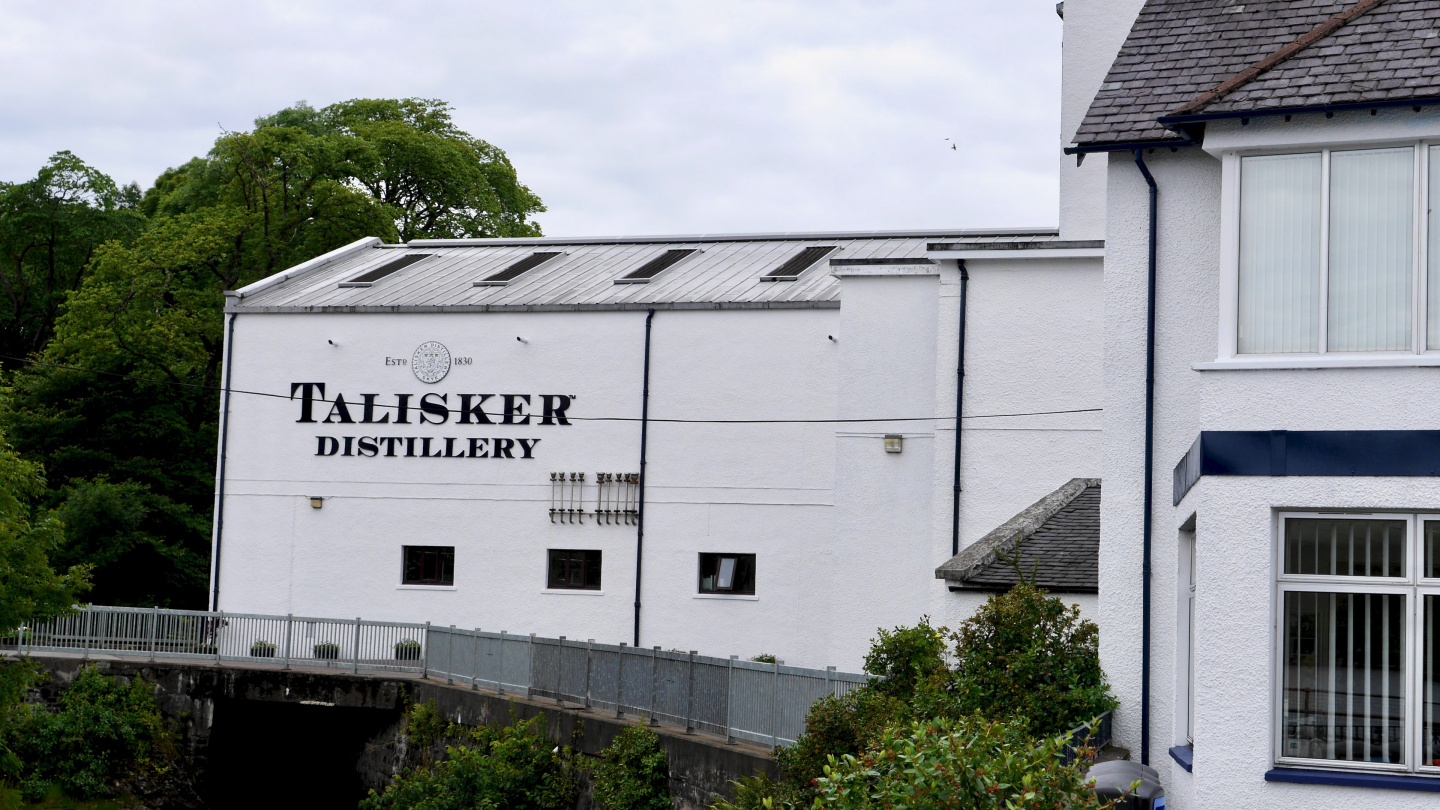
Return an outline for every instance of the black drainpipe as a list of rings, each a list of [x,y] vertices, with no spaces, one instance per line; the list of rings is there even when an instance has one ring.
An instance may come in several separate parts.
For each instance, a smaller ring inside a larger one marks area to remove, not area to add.
[[[641,430],[639,483],[637,511],[636,567],[635,580],[633,646],[639,649],[640,643],[641,593],[643,550],[643,530],[645,499],[645,486],[648,422],[648,411],[651,335],[652,325],[655,309],[648,309],[645,324],[645,338]]]
[[[957,378],[957,392],[955,412],[955,434],[952,521],[952,556],[959,553],[959,529],[961,486],[961,450],[963,390],[965,367],[965,345],[967,302],[967,289],[969,278],[964,259],[957,261],[960,277]]]
[[[226,463],[231,379],[231,371],[233,360],[233,338],[236,313],[231,313],[227,329],[227,337],[224,346],[225,357],[224,388],[222,400],[222,414],[220,444],[220,456],[218,469],[216,523],[215,532],[212,591],[209,610],[213,611],[218,608],[218,600],[220,576],[221,542],[223,531],[224,492],[226,476]]]
[[[1153,413],[1155,373],[1155,313],[1157,262],[1157,231],[1158,185],[1145,163],[1142,148],[1134,151],[1134,160],[1149,187],[1149,211],[1147,304],[1144,487],[1142,612],[1142,691],[1141,714],[1141,764],[1149,765],[1150,737],[1151,601],[1153,479]]]

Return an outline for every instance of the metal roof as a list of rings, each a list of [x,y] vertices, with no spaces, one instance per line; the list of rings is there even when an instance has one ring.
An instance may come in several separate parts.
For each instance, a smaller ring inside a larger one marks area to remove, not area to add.
[[[245,312],[557,311],[591,309],[695,308],[794,308],[839,307],[840,285],[828,266],[860,259],[931,264],[926,245],[939,239],[955,243],[1002,244],[1057,241],[1055,229],[1013,229],[985,231],[860,232],[639,237],[494,239],[490,240],[420,240],[389,246],[374,238],[364,239],[232,293],[227,310]],[[803,270],[794,281],[761,280],[804,249],[821,245],[837,247],[827,258]],[[643,283],[615,283],[668,250],[691,248],[700,251]],[[539,249],[564,253],[502,284],[476,285]],[[397,258],[398,252],[430,254],[422,260],[364,286],[354,286],[355,279]]]

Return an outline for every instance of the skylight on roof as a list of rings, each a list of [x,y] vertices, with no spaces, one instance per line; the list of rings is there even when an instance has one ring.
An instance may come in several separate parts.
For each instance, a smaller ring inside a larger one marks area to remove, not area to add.
[[[636,283],[647,283],[661,272],[678,263],[698,251],[694,249],[671,249],[652,259],[638,269],[621,278],[615,280],[615,284]]]
[[[792,281],[798,279],[799,275],[835,250],[837,246],[812,246],[805,248],[775,269],[760,278],[761,282]]]
[[[412,253],[393,260],[366,272],[359,276],[339,283],[338,287],[369,287],[375,282],[424,259],[428,258],[433,254],[417,253]]]
[[[563,254],[559,252],[536,252],[513,263],[504,269],[482,280],[473,282],[473,286],[479,287],[486,286],[503,286],[519,276]]]

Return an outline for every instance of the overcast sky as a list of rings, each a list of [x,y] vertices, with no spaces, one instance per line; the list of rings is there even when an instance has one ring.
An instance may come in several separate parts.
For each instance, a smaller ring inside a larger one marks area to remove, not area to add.
[[[255,118],[303,99],[317,106],[355,97],[432,97],[450,101],[460,126],[504,149],[549,210],[539,218],[547,235],[578,235],[1053,225],[1056,221],[1060,26],[1052,0],[870,0],[737,0],[380,2],[295,0],[234,2],[0,2],[0,181],[29,179],[48,155],[66,148],[118,180],[147,186],[160,171],[206,151],[222,129],[247,130]]]

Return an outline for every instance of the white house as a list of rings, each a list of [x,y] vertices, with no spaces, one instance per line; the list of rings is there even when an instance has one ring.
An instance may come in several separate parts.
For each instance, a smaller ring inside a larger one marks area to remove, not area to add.
[[[231,294],[227,307],[226,396],[216,517],[212,604],[227,611],[386,618],[745,655],[769,652],[795,664],[857,668],[877,627],[960,619],[1003,583],[978,572],[995,554],[963,570],[935,571],[958,551],[1024,512],[1049,549],[1074,539],[1082,565],[1049,583],[1095,614],[1099,511],[1095,491],[1045,527],[1040,525],[1081,493],[1066,482],[1100,477],[1102,397],[1102,242],[1062,238],[1054,228],[995,232],[842,233],[413,242],[394,246],[366,239]],[[958,457],[956,435],[963,308],[964,394]]]
[[[1105,170],[1105,399],[1100,571],[1101,656],[1122,705],[1116,717],[1120,741],[1160,770],[1172,807],[1416,808],[1433,806],[1440,786],[1440,736],[1435,644],[1440,594],[1440,430],[1440,219],[1440,2],[1319,3],[1151,0],[1126,16],[1098,0],[1066,3],[1068,48],[1071,18],[1129,33],[1072,136],[1072,153]]]

